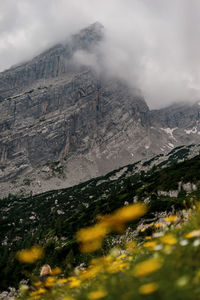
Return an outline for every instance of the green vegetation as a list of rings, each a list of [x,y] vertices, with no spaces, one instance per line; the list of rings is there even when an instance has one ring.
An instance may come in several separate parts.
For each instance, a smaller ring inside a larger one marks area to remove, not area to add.
[[[110,243],[106,240],[102,249],[95,252],[94,254],[80,253],[75,234],[79,229],[94,224],[98,216],[110,213],[127,203],[132,203],[134,198],[142,202],[148,199],[149,205],[149,210],[143,220],[144,223],[155,218],[156,213],[166,211],[186,209],[191,206],[191,197],[195,200],[199,201],[200,191],[200,185],[199,187],[200,175],[199,171],[200,165],[200,157],[199,155],[194,158],[177,163],[173,161],[169,161],[169,166],[163,168],[156,166],[146,172],[137,170],[137,164],[127,166],[123,174],[116,180],[109,179],[124,168],[111,172],[103,177],[96,178],[71,188],[48,192],[38,195],[25,198],[10,195],[10,196],[0,201],[0,224],[1,228],[0,237],[1,246],[0,265],[1,272],[0,285],[0,289],[5,289],[9,286],[17,286],[20,280],[24,278],[30,273],[34,275],[38,274],[41,264],[48,263],[53,267],[60,266],[64,271],[64,275],[67,276],[72,272],[73,268],[83,262],[87,264],[92,257],[100,255],[109,251]],[[18,250],[32,247],[35,244],[39,244],[45,249],[45,255],[43,259],[35,265],[21,265],[16,259],[16,254]],[[159,191],[168,191],[178,189],[178,182],[186,183],[190,182],[196,184],[196,189],[186,193],[182,188],[178,193],[178,198],[174,197],[159,195]],[[137,221],[133,221],[130,225],[133,231],[137,226]],[[56,162],[54,168],[59,166]]]
[[[59,275],[50,277],[43,286],[42,282],[35,281],[32,291],[27,292],[26,287],[21,286],[21,295],[18,299],[35,299],[80,300],[104,299],[107,300],[122,299],[127,300],[156,299],[167,300],[172,299],[177,300],[182,299],[191,300],[199,299],[200,295],[200,213],[199,209],[194,208],[194,210],[187,211],[183,211],[184,220],[177,216],[170,216],[166,218],[163,223],[154,224],[154,228],[158,225],[156,231],[150,236],[146,234],[148,227],[140,229],[144,232],[144,240],[136,239],[126,244],[121,248],[114,248],[110,250],[108,254],[92,260],[87,268],[75,269],[69,277],[63,277],[62,273]]]

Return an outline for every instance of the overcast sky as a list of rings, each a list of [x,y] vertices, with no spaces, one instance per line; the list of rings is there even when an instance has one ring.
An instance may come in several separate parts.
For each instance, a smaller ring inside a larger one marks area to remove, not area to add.
[[[200,0],[194,0],[0,0],[0,72],[15,64],[17,64],[30,58],[58,42],[63,40],[80,29],[94,22],[99,21],[105,26],[106,38],[100,49],[104,55],[104,63],[108,74],[114,74],[127,81],[130,86],[136,86],[140,88],[147,102],[152,108],[165,106],[175,101],[188,100],[186,101],[200,100],[200,28],[199,24],[200,16]]]

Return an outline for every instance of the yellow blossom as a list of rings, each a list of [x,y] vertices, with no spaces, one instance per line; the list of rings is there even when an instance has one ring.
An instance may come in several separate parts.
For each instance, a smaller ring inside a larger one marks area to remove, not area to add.
[[[134,248],[136,246],[136,242],[134,241],[133,241],[126,243],[125,246],[126,249]]]
[[[150,236],[146,236],[145,239],[147,240],[151,240],[153,238]]]
[[[66,296],[61,300],[73,300],[75,299],[70,296]]]
[[[61,278],[63,279],[58,279],[57,282],[57,284],[63,284],[67,282],[69,280],[65,278]]]
[[[154,227],[157,228],[163,227],[165,225],[161,222],[154,224]]]
[[[103,290],[98,290],[96,291],[91,292],[88,294],[88,298],[91,300],[100,299],[106,296],[108,294]]]
[[[126,206],[117,210],[113,215],[113,219],[118,220],[116,221],[120,222],[124,223],[129,222],[138,218],[144,215],[147,211],[147,207],[142,203],[136,203],[138,204],[134,204],[127,206]]]
[[[82,243],[80,246],[80,251],[85,253],[86,252],[92,252],[98,250],[100,247],[101,249],[102,241],[101,239],[94,239],[96,240],[92,240],[88,242]]]
[[[53,275],[57,275],[61,273],[62,271],[59,267],[55,267],[57,268],[52,269],[51,274]]]
[[[89,242],[94,240],[101,239],[106,235],[108,231],[107,227],[101,224],[96,224],[95,226],[91,226],[91,227],[84,228],[77,232],[77,237],[78,241],[85,243]]]
[[[143,295],[154,293],[158,288],[158,284],[154,282],[146,284],[145,284],[141,286],[140,285],[139,292],[141,294],[145,294]]]
[[[55,278],[53,277],[49,277],[47,278],[46,278],[45,282],[45,286],[48,287],[56,286],[55,285]]]
[[[27,263],[33,263],[43,257],[44,252],[42,248],[39,246],[33,246],[33,247],[29,249],[25,249],[17,253],[17,258],[20,262]]]
[[[80,274],[80,277],[83,279],[90,279],[95,277],[102,269],[102,265],[97,265],[95,266],[89,266],[89,269],[88,267],[85,271],[84,269]]]
[[[192,231],[184,236],[187,238],[200,237],[200,229]]]
[[[146,230],[145,226],[144,228],[143,228],[139,231],[144,232],[146,231]]]
[[[176,236],[175,238],[172,234],[168,234],[160,238],[161,242],[165,244],[172,245],[176,244],[177,242]]]
[[[68,278],[69,282],[69,287],[71,288],[78,287],[81,283],[81,281],[75,277],[70,277]]]
[[[148,260],[147,260],[140,263],[135,266],[134,271],[135,276],[139,277],[147,275],[152,273],[160,269],[162,265],[160,260],[155,258],[153,258]]]
[[[172,215],[170,216],[169,216],[164,219],[166,222],[170,222],[171,223],[175,222],[179,219],[176,215]]]
[[[154,249],[157,244],[157,242],[155,241],[150,241],[145,243],[144,242],[143,247],[148,248],[152,250],[154,250]]]
[[[41,288],[36,291],[30,292],[29,296],[30,295],[32,297],[45,293],[46,293],[46,289],[42,288]]]

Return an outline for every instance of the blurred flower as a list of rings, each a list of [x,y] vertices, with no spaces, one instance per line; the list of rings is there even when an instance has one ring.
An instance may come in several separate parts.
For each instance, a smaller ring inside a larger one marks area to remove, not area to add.
[[[164,227],[166,225],[164,223],[160,222],[153,225],[155,226],[153,227],[157,228]]]
[[[103,224],[96,224],[95,226],[91,227],[84,228],[77,232],[77,237],[78,241],[85,242],[89,242],[95,239],[101,239],[107,234],[108,230],[108,228],[107,227],[102,225]]]
[[[194,241],[193,244],[194,247],[198,247],[200,244],[200,239],[198,239]]]
[[[152,273],[160,269],[162,265],[160,259],[154,258],[147,260],[140,263],[135,266],[134,271],[134,275],[138,277],[144,276]]]
[[[98,250],[100,247],[101,249],[102,241],[101,239],[95,239],[97,240],[92,240],[88,242],[84,243],[83,242],[80,246],[80,251],[83,252],[92,252]]]
[[[145,294],[150,294],[154,292],[158,289],[158,284],[154,282],[152,283],[142,285],[139,289],[139,293],[142,294],[147,295]]]
[[[69,280],[65,278],[61,278],[63,279],[58,279],[56,283],[59,284],[63,284],[67,282]]]
[[[88,294],[88,298],[91,300],[100,299],[106,296],[108,294],[103,290],[98,290],[96,291],[91,292]]]
[[[44,253],[43,249],[39,246],[33,246],[33,247],[29,249],[25,249],[17,253],[17,258],[20,262],[27,263],[33,263],[43,257]]]
[[[91,252],[97,250],[101,247],[104,236],[112,231],[121,231],[125,229],[125,224],[130,221],[140,217],[145,214],[147,210],[146,206],[142,203],[133,204],[125,207],[120,208],[111,214],[101,217],[96,225],[82,229],[77,232],[77,238],[79,242],[81,242],[80,250],[83,252]]]
[[[78,287],[81,283],[81,281],[75,277],[69,277],[68,279],[69,283],[69,287],[71,288]]]
[[[177,286],[181,287],[186,285],[188,282],[188,277],[187,276],[183,276],[179,278],[176,282]]]
[[[29,296],[30,295],[32,297],[42,294],[46,293],[46,289],[42,288],[41,288],[36,291],[30,292]]]
[[[188,241],[186,240],[182,240],[178,243],[182,246],[186,246],[188,243]]]
[[[134,204],[124,207],[123,207],[119,209],[115,212],[113,214],[113,219],[119,222],[120,222],[124,223],[129,222],[142,216],[147,212],[147,206],[142,203],[136,203],[138,204]]]
[[[165,244],[172,245],[176,244],[177,242],[176,236],[175,238],[172,234],[168,234],[160,238],[161,242]]]
[[[62,272],[61,268],[57,267],[53,269],[52,268],[51,274],[53,275],[57,275],[61,273]]]
[[[144,232],[146,231],[146,230],[145,226],[144,228],[143,228],[139,231]]]
[[[55,286],[56,282],[55,283],[55,278],[53,277],[48,277],[47,279],[46,277],[45,283],[45,287],[51,287]]]
[[[149,248],[148,249],[154,250],[154,249],[157,244],[157,242],[155,241],[150,241],[143,244],[144,249],[145,248]]]
[[[189,233],[184,236],[187,238],[200,237],[200,229],[198,230],[191,231],[190,233]]]
[[[175,215],[170,215],[172,216],[169,216],[163,219],[167,222],[168,222],[172,223],[177,221],[178,220],[180,219]]]

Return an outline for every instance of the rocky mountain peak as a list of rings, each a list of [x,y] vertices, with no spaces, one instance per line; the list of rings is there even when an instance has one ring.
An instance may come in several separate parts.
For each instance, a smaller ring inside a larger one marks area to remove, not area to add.
[[[108,172],[124,165],[161,153],[167,153],[179,145],[196,143],[200,143],[200,105],[186,106],[173,106],[160,110],[150,111],[144,99],[119,80],[97,75],[95,71],[86,66],[76,66],[73,62],[74,53],[79,50],[89,51],[103,39],[104,29],[100,23],[94,23],[73,36],[65,43],[56,45],[26,63],[1,73],[0,74],[0,171],[1,195],[6,195],[10,191],[17,192],[21,191],[37,193],[61,187],[67,187]]]

